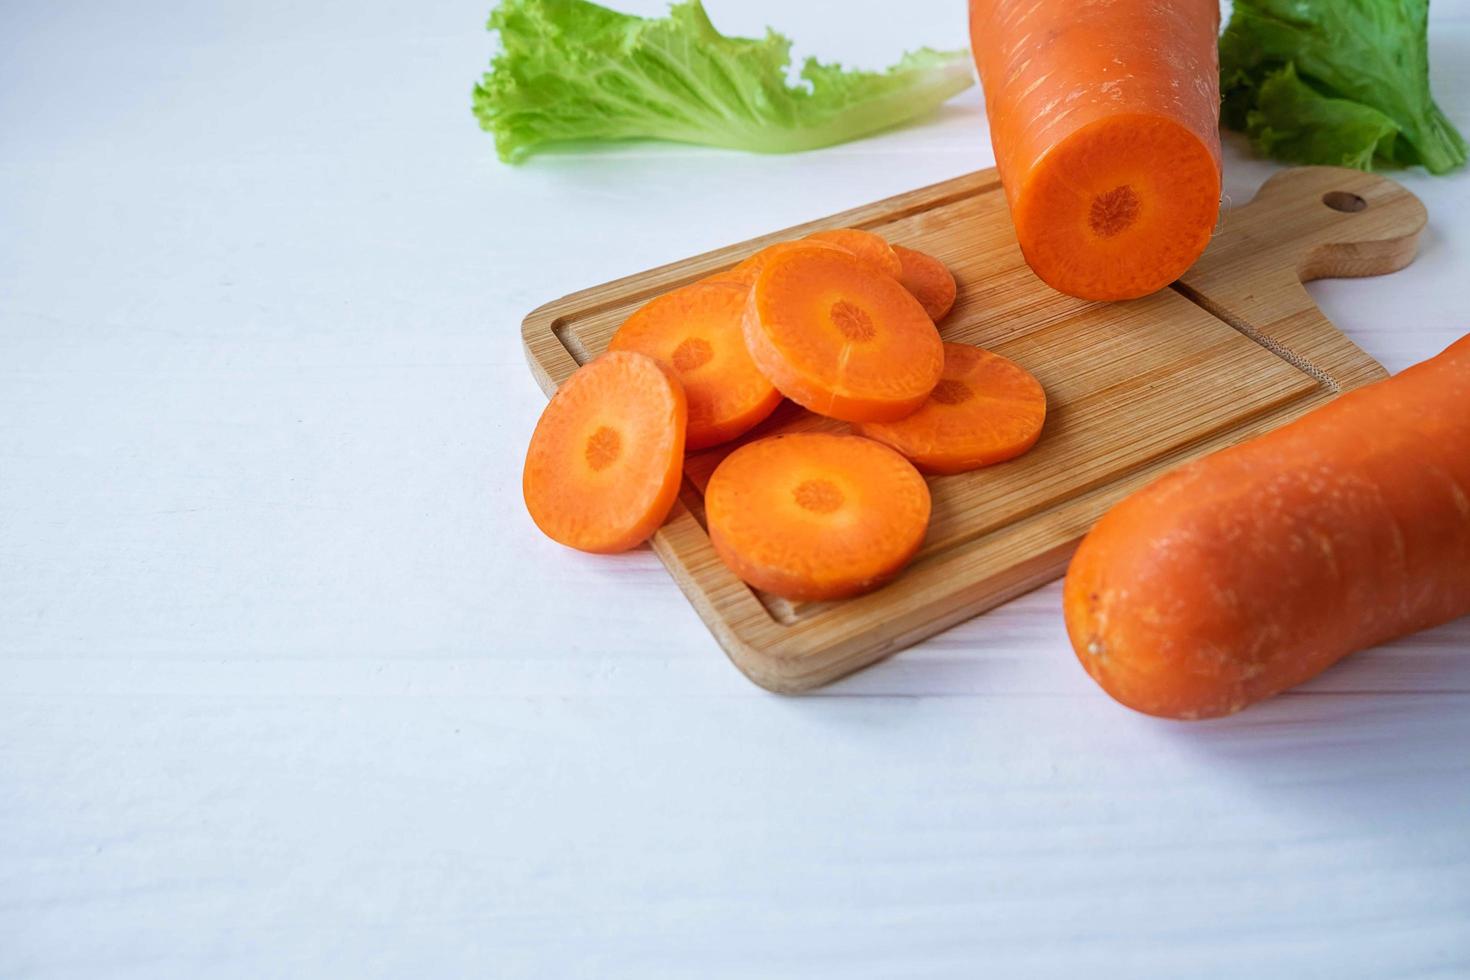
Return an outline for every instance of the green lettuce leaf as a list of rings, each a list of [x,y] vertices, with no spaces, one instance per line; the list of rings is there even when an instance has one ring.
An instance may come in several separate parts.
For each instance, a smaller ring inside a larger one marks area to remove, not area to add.
[[[1257,94],[1255,107],[1248,111],[1245,128],[1258,152],[1285,162],[1340,165],[1370,171],[1375,160],[1392,162],[1399,128],[1390,118],[1372,107],[1354,101],[1327,97],[1300,81],[1292,63],[1264,77]]]
[[[1422,165],[1433,174],[1445,173],[1466,163],[1467,143],[1434,102],[1429,85],[1427,39],[1428,0],[1235,0],[1231,19],[1219,42],[1224,124],[1248,132],[1259,150],[1290,162],[1344,164],[1369,169],[1375,161]]]
[[[473,109],[482,127],[494,135],[500,159],[514,163],[552,144],[578,141],[653,138],[765,152],[788,152],[816,148],[864,136],[926,114],[974,82],[968,52],[923,49],[906,54],[885,72],[855,71],[808,59],[801,71],[802,85],[787,82],[791,41],[769,30],[762,40],[723,36],[713,27],[700,0],[675,2],[666,18],[642,18],[617,12],[585,0],[503,0],[490,16],[489,28],[499,33],[501,50],[473,94]]]

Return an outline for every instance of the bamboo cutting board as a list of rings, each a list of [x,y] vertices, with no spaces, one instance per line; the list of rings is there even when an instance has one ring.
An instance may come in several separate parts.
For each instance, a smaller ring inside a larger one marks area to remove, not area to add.
[[[1384,370],[1325,319],[1301,284],[1314,278],[1380,275],[1409,264],[1427,214],[1418,199],[1392,180],[1351,170],[1314,167],[1280,171],[1245,205],[1226,211],[1208,251],[1175,286],[1139,300],[1098,304],[1050,290],[1023,262],[995,170],[985,170],[579,292],[545,305],[526,317],[522,331],[533,373],[548,395],[580,365],[601,353],[614,330],[641,304],[661,293],[728,267],[764,245],[826,228],[857,226],[943,259],[960,283],[957,306],[939,326],[944,339],[978,345],[1013,359],[1035,374],[1048,392],[1048,419],[1035,449],[1017,460],[957,476],[932,477],[933,517],[925,543],[914,563],[891,584],[868,595],[832,603],[794,603],[750,589],[719,561],[703,527],[702,488],[729,445],[690,456],[680,501],[652,545],[733,662],[755,682],[773,691],[795,693],[827,683],[1061,575],[1079,539],[1110,505],[1177,464],[1283,424],[1347,390],[1386,376]],[[787,403],[745,440],[781,431],[847,428]]]

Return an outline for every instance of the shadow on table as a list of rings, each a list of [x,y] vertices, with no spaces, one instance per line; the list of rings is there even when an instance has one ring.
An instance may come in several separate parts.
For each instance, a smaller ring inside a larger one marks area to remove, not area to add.
[[[1470,820],[1470,617],[1351,657],[1312,681],[1228,718],[1196,723],[1158,722],[1156,735],[1172,751],[1231,783],[1243,806],[1298,811],[1340,837],[1353,834],[1423,864],[1427,848],[1444,847],[1445,832]],[[1460,901],[1470,902],[1470,876],[1465,876]]]

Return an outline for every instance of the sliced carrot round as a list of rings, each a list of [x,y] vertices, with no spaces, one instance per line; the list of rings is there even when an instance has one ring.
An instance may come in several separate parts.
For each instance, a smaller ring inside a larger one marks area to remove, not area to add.
[[[1029,372],[1011,360],[974,346],[945,342],[943,375],[927,400],[916,412],[896,422],[864,424],[858,427],[861,434],[891,446],[927,472],[941,474],[957,473],[1017,457],[1035,445],[1045,422],[1047,398],[1041,385]]]
[[[672,370],[683,386],[689,406],[685,450],[700,450],[735,438],[766,418],[781,401],[781,395],[757,368],[746,347],[741,326],[750,287],[708,279],[685,286],[650,301],[633,314],[612,337],[607,349],[636,351],[654,358]]]
[[[579,369],[555,392],[533,432],[523,472],[523,494],[529,514],[542,531],[560,543],[586,552],[609,553],[630,549],[649,537],[666,518],[680,487],[686,424],[686,397],[676,377],[654,359],[638,352],[609,352]]]
[[[942,261],[925,253],[894,244],[892,249],[901,261],[902,271],[898,281],[918,300],[932,320],[937,323],[951,310],[957,295],[957,285],[953,275]]]
[[[715,469],[706,488],[705,505],[710,538],[718,554],[735,573],[752,586],[797,601],[813,601],[848,597],[875,588],[893,577],[917,552],[925,535],[931,509],[930,493],[922,476],[901,455],[878,443],[857,436],[822,433],[793,433],[757,440],[734,451]]]
[[[744,316],[745,341],[757,366],[783,394],[814,412],[847,421],[891,421],[918,409],[940,378],[944,350],[938,332],[920,304],[895,279],[871,273],[849,255],[834,251],[803,249],[785,252],[769,261],[755,283]]]
[[[800,239],[774,243],[756,252],[726,272],[708,278],[729,282],[735,282],[751,286],[769,261],[778,256],[797,249],[824,249],[842,251],[847,251],[834,244],[808,239]]]
[[[807,240],[829,243],[852,253],[865,268],[898,279],[902,274],[902,264],[900,258],[886,240],[874,233],[854,228],[845,228],[818,232],[808,236]]]

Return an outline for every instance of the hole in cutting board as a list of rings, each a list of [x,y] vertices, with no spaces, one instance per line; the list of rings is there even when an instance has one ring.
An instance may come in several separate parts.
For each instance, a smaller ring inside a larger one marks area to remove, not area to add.
[[[1367,208],[1367,201],[1359,195],[1345,191],[1330,191],[1323,195],[1322,200],[1323,204],[1336,211],[1347,213],[1354,213],[1362,211]]]

